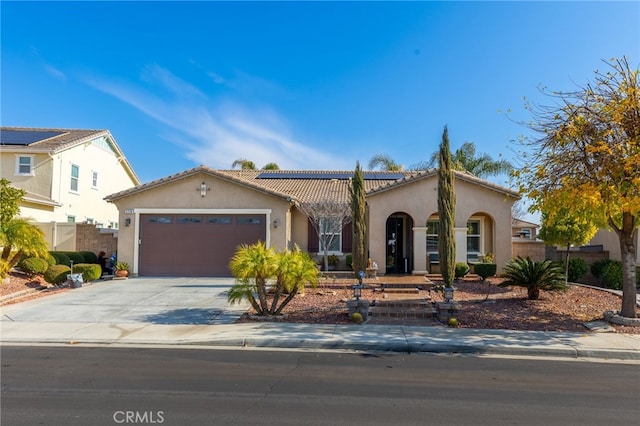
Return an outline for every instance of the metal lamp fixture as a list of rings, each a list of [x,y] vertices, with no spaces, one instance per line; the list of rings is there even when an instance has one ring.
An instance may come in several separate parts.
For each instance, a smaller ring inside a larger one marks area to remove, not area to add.
[[[211,188],[207,187],[206,183],[203,181],[200,186],[195,190],[199,190],[201,197],[205,197],[207,193],[210,189]]]

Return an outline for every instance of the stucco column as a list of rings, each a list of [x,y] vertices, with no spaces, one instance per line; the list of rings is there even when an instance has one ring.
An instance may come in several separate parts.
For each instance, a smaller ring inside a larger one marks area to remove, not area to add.
[[[455,232],[456,252],[456,262],[467,262],[467,228],[456,227],[454,228]]]
[[[412,274],[427,274],[426,253],[426,227],[413,227],[413,269]]]

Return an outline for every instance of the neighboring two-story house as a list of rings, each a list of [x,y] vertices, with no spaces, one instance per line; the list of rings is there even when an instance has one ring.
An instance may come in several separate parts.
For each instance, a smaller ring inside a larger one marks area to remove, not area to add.
[[[114,138],[108,130],[94,130],[0,127],[0,177],[5,178],[15,187],[26,191],[21,208],[21,216],[30,218],[37,223],[90,223],[102,228],[118,228],[119,213],[117,207],[103,199],[106,195],[140,185],[139,180]],[[45,233],[51,232],[46,226]]]

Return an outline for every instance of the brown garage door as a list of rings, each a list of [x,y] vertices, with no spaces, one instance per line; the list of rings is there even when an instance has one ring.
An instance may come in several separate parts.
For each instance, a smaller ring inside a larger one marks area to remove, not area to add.
[[[266,215],[223,215],[159,214],[144,214],[140,218],[139,274],[143,276],[231,276],[228,264],[238,245],[255,243],[259,240],[266,241]]]

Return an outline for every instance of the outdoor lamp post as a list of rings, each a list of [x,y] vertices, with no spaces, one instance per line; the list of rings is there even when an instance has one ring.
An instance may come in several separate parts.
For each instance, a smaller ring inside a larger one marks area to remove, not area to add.
[[[353,291],[354,297],[356,300],[358,302],[362,294],[362,285],[358,284],[357,284],[352,287]]]

